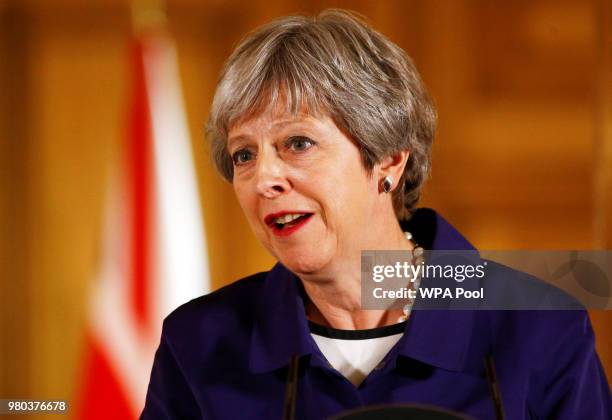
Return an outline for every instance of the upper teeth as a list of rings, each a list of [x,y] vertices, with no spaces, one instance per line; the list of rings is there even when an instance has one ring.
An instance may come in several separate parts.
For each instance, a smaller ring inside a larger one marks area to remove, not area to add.
[[[290,222],[306,214],[302,213],[300,214],[286,214],[275,219],[274,218],[274,223],[281,224],[285,224]]]

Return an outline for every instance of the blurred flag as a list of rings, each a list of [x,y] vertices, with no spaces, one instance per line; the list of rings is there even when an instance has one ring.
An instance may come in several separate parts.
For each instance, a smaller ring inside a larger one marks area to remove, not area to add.
[[[135,41],[132,51],[132,94],[129,115],[129,129],[120,149],[109,187],[104,227],[101,265],[94,282],[88,327],[86,357],[78,408],[78,417],[89,419],[132,419],[137,417],[143,406],[155,349],[159,342],[162,319],[179,305],[208,291],[208,268],[198,192],[180,89],[176,52],[170,40],[158,32],[144,35]]]

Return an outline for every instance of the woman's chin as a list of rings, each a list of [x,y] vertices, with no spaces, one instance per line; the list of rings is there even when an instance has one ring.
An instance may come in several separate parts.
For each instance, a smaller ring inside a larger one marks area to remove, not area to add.
[[[288,269],[297,275],[305,274],[304,275],[317,273],[322,271],[329,263],[329,259],[322,256],[286,255],[279,255],[278,258],[281,263]]]
[[[336,251],[332,241],[319,239],[315,240],[309,238],[298,241],[294,241],[287,243],[269,243],[269,251],[288,269],[297,275],[320,273],[331,263],[334,258]]]

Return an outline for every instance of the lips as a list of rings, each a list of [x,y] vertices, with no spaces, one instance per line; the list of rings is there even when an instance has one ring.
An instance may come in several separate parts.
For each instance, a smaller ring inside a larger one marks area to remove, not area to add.
[[[264,219],[264,223],[270,227],[276,236],[282,237],[290,235],[305,225],[310,220],[313,213],[304,211],[281,211],[283,212],[274,213],[267,215]]]

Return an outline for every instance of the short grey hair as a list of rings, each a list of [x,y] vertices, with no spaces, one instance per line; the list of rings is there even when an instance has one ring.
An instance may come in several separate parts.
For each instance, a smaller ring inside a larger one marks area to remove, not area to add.
[[[206,130],[211,140],[212,156],[218,171],[231,183],[233,178],[233,163],[227,148],[227,134],[233,124],[276,106],[279,100],[285,101],[286,109],[297,115],[304,106],[310,113],[327,112],[339,127],[347,132],[359,146],[364,166],[369,171],[384,158],[405,150],[410,152],[406,168],[393,194],[393,206],[398,219],[408,218],[413,212],[419,199],[421,189],[430,171],[432,142],[434,137],[437,117],[433,104],[410,57],[398,46],[366,24],[362,18],[351,12],[331,8],[314,17],[288,16],[271,22],[255,30],[242,40],[224,65],[216,90]]]

